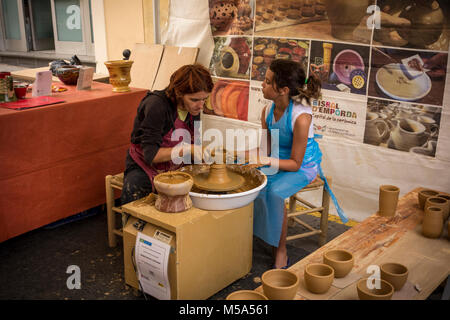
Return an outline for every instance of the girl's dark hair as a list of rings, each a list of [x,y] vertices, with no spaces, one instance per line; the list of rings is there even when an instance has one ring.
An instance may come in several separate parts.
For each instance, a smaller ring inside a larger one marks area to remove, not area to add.
[[[199,92],[203,91],[209,93],[212,91],[214,85],[210,74],[209,70],[200,64],[192,64],[188,65],[185,65],[181,67],[172,74],[170,78],[170,82],[168,86],[165,90],[167,97],[171,99],[173,103],[176,103],[177,97],[181,97],[186,94],[190,94]]]
[[[310,99],[313,98],[318,99],[320,96],[321,86],[321,82],[317,77],[310,75],[306,82],[306,74],[301,64],[292,60],[280,59],[276,59],[271,62],[269,69],[274,73],[273,78],[274,88],[277,90],[284,87],[289,87],[289,97],[300,102],[305,98],[310,105]]]

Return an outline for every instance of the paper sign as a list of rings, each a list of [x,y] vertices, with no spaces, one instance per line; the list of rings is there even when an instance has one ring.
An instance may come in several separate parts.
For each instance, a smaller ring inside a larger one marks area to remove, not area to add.
[[[93,67],[83,67],[79,69],[79,76],[77,82],[77,90],[87,90],[91,89],[92,81],[93,81],[94,69]]]
[[[36,73],[36,78],[32,86],[32,96],[35,97],[43,96],[47,96],[51,95],[52,74],[51,71],[40,71]]]
[[[170,286],[168,278],[168,260],[170,252],[170,246],[167,244],[144,234],[138,232],[136,239],[135,252],[137,271],[137,276],[144,292],[149,294],[158,299],[163,300],[170,300]]]

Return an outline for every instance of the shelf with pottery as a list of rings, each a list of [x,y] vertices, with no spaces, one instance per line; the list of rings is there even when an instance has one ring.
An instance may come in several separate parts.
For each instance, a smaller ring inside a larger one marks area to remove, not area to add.
[[[318,249],[287,269],[297,274],[300,280],[299,288],[294,299],[303,300],[358,300],[358,295],[356,287],[359,279],[371,277],[367,272],[368,266],[379,266],[387,262],[400,263],[408,268],[409,274],[406,282],[400,291],[395,291],[392,297],[393,300],[414,300],[425,299],[450,275],[450,244],[447,225],[449,221],[445,221],[444,231],[436,238],[425,237],[422,233],[422,224],[424,216],[424,210],[420,209],[418,201],[418,193],[424,188],[417,188],[407,193],[399,199],[395,215],[390,217],[380,216],[377,212],[360,223]],[[305,268],[310,264],[323,263],[324,253],[332,249],[343,249],[352,253],[354,258],[354,266],[350,273],[343,278],[337,279],[335,278],[329,290],[322,294],[314,294],[307,290],[304,281]],[[255,290],[263,293],[262,285]]]

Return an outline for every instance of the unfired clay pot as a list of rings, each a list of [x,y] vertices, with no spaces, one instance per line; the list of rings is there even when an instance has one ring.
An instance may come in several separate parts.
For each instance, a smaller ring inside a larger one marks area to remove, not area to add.
[[[189,196],[189,192],[193,185],[193,177],[187,173],[175,171],[170,171],[156,175],[153,182],[158,194],[155,204],[155,208],[160,211],[173,213],[180,212],[190,209],[192,206],[192,202]]]
[[[428,189],[422,189],[418,194],[419,208],[423,210],[424,208],[425,202],[428,197],[437,196],[438,194],[438,192],[434,190]]]
[[[380,279],[380,289],[373,288],[372,290],[367,287],[367,277],[358,281],[357,286],[357,290],[358,296],[360,300],[390,300],[394,292],[394,287],[388,282],[384,280]]]
[[[426,237],[433,238],[437,238],[441,235],[443,227],[442,208],[436,207],[426,207],[425,212],[422,224],[422,234]]]
[[[268,300],[268,298],[264,295],[256,291],[252,290],[239,290],[229,294],[226,298],[226,300]]]
[[[335,250],[330,250],[324,253],[323,258],[323,263],[333,268],[335,278],[343,278],[352,270],[354,263],[353,253],[343,249],[333,249]]]
[[[382,185],[379,189],[379,215],[389,217],[394,216],[396,211],[399,195],[399,188],[395,186],[389,185]]]
[[[293,272],[285,269],[272,269],[263,273],[261,279],[265,296],[271,300],[292,300],[297,292],[299,284],[299,279],[297,275]]]
[[[403,287],[407,280],[409,271],[407,267],[401,264],[397,263],[385,263],[380,266],[380,270],[381,278],[382,279],[388,282],[393,286],[395,291],[399,291]]]
[[[306,288],[311,292],[317,294],[322,294],[327,292],[331,286],[334,279],[334,269],[327,264],[313,263],[308,265],[307,265],[304,271],[304,277]]]
[[[448,216],[449,205],[450,205],[448,200],[442,197],[434,196],[436,197],[430,197],[425,201],[424,210],[425,210],[429,207],[438,207],[442,209],[443,222],[444,221],[445,221]]]
[[[439,193],[437,196],[438,197],[443,198],[447,200],[447,206],[446,210],[443,210],[443,216],[444,222],[449,217],[450,209],[450,196],[448,195]]]
[[[324,0],[328,16],[331,26],[331,34],[335,37],[342,40],[353,40],[353,32],[357,26],[361,23],[362,18],[366,15],[367,9],[371,1],[369,0]]]

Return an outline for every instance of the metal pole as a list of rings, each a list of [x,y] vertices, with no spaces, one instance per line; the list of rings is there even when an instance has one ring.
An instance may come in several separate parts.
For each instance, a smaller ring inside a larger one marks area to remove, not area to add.
[[[160,1],[158,0],[154,0],[152,1],[153,9],[153,21],[154,39],[154,43],[156,44],[160,44],[161,41],[160,36]]]

